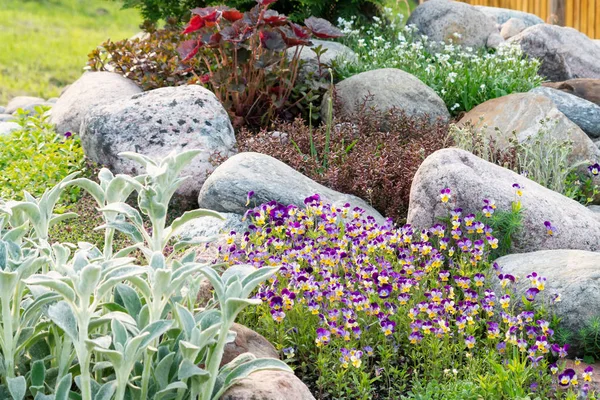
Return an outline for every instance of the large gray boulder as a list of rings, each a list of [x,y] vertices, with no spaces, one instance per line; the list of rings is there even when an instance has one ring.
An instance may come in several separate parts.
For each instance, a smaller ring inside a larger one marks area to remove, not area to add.
[[[527,26],[527,27],[539,24],[544,24],[544,21],[539,17],[533,14],[521,11],[513,10],[510,9],[476,5],[475,8],[494,20],[497,24],[502,25],[511,19],[514,18],[522,20]]]
[[[355,196],[340,193],[325,187],[296,171],[284,163],[272,157],[263,154],[251,152],[243,152],[230,158],[218,167],[206,181],[202,187],[198,199],[199,206],[221,212],[244,214],[251,206],[273,201],[286,205],[295,205],[299,207],[304,207],[304,199],[317,193],[324,199],[339,205],[350,203],[352,207],[359,207],[365,210],[367,215],[373,216],[380,222],[384,221],[383,217],[363,200]],[[254,191],[250,207],[246,206],[248,193]]]
[[[572,333],[577,333],[591,317],[597,317],[600,309],[600,253],[577,250],[547,250],[521,254],[515,254],[502,257],[496,260],[502,271],[521,278],[518,285],[521,293],[529,288],[529,281],[526,277],[533,272],[546,278],[545,289],[536,296],[536,301],[542,301],[548,307],[553,303],[551,308],[561,320],[561,326],[566,328]],[[560,294],[560,302],[553,302],[552,299],[555,294]],[[572,345],[580,345],[577,341],[577,335],[573,335]]]
[[[164,157],[172,151],[181,151],[191,149],[199,149],[203,152],[193,160],[191,164],[182,171],[182,176],[190,176],[178,190],[181,199],[195,202],[200,187],[214,168],[212,159],[217,152],[226,157],[232,155],[235,142],[234,132],[227,113],[213,93],[199,85],[189,85],[156,89],[97,106],[90,110],[83,119],[80,132],[82,145],[87,156],[93,161],[106,166],[114,172],[134,175],[143,172],[139,164],[118,156],[123,151],[133,151],[155,157]]]
[[[541,24],[527,28],[519,34],[510,38],[507,42],[519,44],[524,53],[531,57],[539,58],[542,62],[539,74],[551,81],[562,81],[575,78],[600,78],[600,47],[587,36],[576,29],[547,24]]]
[[[103,104],[109,104],[119,99],[132,96],[142,92],[142,89],[137,86],[134,82],[116,73],[106,72],[102,71],[100,72],[87,72],[65,90],[52,108],[51,122],[55,124],[58,132],[63,133],[68,131],[79,132],[82,121],[85,115],[96,107]]]
[[[538,87],[531,90],[530,92],[543,95],[550,99],[563,114],[578,126],[589,136],[594,139],[600,138],[600,106],[574,95],[555,89],[548,87]]]
[[[440,203],[440,189],[451,188],[456,203],[453,206],[462,208],[464,214],[481,212],[484,199],[494,200],[498,210],[510,210],[517,196],[512,185],[516,183],[523,187],[523,195],[520,200],[522,204],[522,228],[514,238],[513,245],[513,252],[527,252],[551,249],[576,249],[594,251],[600,251],[600,221],[593,212],[577,202],[542,186],[514,172],[483,160],[466,151],[454,147],[437,151],[425,159],[415,175],[411,189],[407,222],[418,229],[431,227],[438,222],[440,217],[447,217],[449,213],[447,204]],[[558,230],[555,236],[549,236],[544,225],[544,221],[549,221]]]
[[[450,115],[443,100],[430,88],[413,75],[399,69],[387,68],[363,72],[343,80],[335,85],[336,100],[342,114],[349,116],[353,115],[356,111],[357,104],[361,104],[368,97],[372,94],[373,98],[367,105],[384,112],[393,108],[404,111],[407,115],[414,116],[428,115],[432,121],[441,118],[448,121]]]
[[[0,122],[5,122],[14,121],[16,117],[10,114],[0,114]]]
[[[310,392],[306,385],[292,373],[279,371],[262,370],[250,374],[247,378],[240,380],[221,397],[221,400],[316,400]]]
[[[26,111],[33,110],[35,106],[43,105],[47,105],[46,100],[42,98],[30,96],[17,96],[10,100],[5,109],[5,113],[12,114],[18,110],[18,109],[22,109]]]
[[[452,43],[476,48],[485,47],[489,36],[493,33],[498,33],[496,22],[473,6],[462,2],[446,0],[430,0],[420,4],[411,14],[406,25],[414,24],[417,28],[419,33],[427,36],[430,41],[437,42]]]
[[[545,133],[542,138],[549,143],[570,139],[573,143],[573,151],[570,158],[572,162],[581,161],[595,161],[600,158],[600,152],[589,137],[574,123],[567,118],[548,97],[535,93],[517,93],[486,101],[472,109],[459,121],[459,125],[463,125],[468,122],[484,131],[487,136],[494,139],[499,149],[507,148],[515,131],[517,140],[522,143],[532,137],[536,137],[542,128]]]

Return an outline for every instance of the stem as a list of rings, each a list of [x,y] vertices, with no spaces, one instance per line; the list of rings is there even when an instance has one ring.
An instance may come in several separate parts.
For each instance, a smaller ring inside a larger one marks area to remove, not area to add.
[[[151,369],[151,362],[152,357],[149,351],[147,349],[144,356],[144,365],[142,375],[141,394],[139,398],[142,399],[148,399],[148,391]]]
[[[117,388],[114,400],[123,400],[125,396],[125,393],[127,385],[127,378],[126,376],[124,380],[122,376],[121,375],[123,374],[118,374],[117,377]]]
[[[214,388],[222,358],[229,330],[233,324],[233,320],[226,320],[221,326],[217,343],[210,355],[208,359],[207,368],[210,375],[209,381],[205,385],[200,400],[210,400]]]
[[[6,376],[7,380],[15,377],[14,364],[14,355],[13,332],[13,324],[9,297],[4,294],[1,299],[2,303],[3,340],[4,343],[3,350],[5,362]]]
[[[104,252],[105,260],[109,260],[112,258],[113,252],[113,244],[114,234],[115,232],[114,228],[109,228],[105,230]]]

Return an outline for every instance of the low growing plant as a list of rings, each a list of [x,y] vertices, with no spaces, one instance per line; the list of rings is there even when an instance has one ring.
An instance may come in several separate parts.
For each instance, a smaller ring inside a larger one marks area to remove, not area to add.
[[[341,67],[337,72],[344,78],[365,71],[382,68],[399,68],[415,76],[432,89],[443,99],[452,115],[467,111],[487,100],[517,92],[526,92],[542,83],[542,79],[537,73],[541,64],[538,59],[528,59],[517,45],[503,45],[494,51],[480,50],[448,44],[431,43],[426,37],[417,35],[416,26],[404,26],[403,15],[392,15],[390,9],[386,9],[386,14],[383,19],[375,19],[372,24],[358,24],[356,19],[340,19],[339,24],[345,36],[345,43],[358,54],[358,63],[340,63]]]
[[[195,261],[196,253],[188,247],[194,243],[175,240],[178,230],[186,223],[202,216],[221,217],[216,213],[206,210],[189,210],[170,224],[166,224],[167,204],[183,180],[178,174],[199,152],[192,150],[157,161],[135,153],[121,154],[145,166],[146,173],[134,178],[101,170],[98,183],[70,174],[39,198],[26,194],[23,201],[9,201],[0,203],[0,304],[2,325],[0,329],[2,360],[0,393],[14,400],[79,398],[83,400],[164,399],[219,399],[229,386],[257,370],[271,369],[290,370],[285,363],[274,359],[257,359],[247,352],[221,367],[224,346],[236,337],[230,330],[238,313],[248,306],[260,304],[260,300],[249,298],[256,287],[279,269],[275,266],[257,269],[249,265],[236,265],[219,274],[223,264],[200,264]],[[51,227],[64,219],[77,217],[72,214],[55,214],[54,209],[63,191],[74,187],[84,188],[95,199],[104,220],[105,239],[103,251],[89,243],[49,243],[48,234]],[[201,276],[206,276],[215,289],[216,299],[203,309],[196,308],[195,300]],[[122,249],[114,248],[113,237],[116,231],[127,234],[134,244]],[[137,193],[137,209],[123,202],[133,192]],[[128,255],[137,250],[143,254],[146,262],[138,263]],[[167,243],[173,247],[166,251]]]
[[[542,119],[540,128],[537,133],[523,141],[519,142],[514,131],[507,145],[499,146],[492,135],[488,134],[486,125],[477,126],[469,121],[462,126],[451,125],[449,135],[456,146],[473,153],[479,157],[524,175],[545,187],[574,199],[585,205],[595,200],[599,191],[595,177],[600,173],[600,167],[597,163],[583,162],[572,162],[573,142],[567,139],[557,139],[551,136],[549,125],[555,122]],[[504,136],[496,126],[497,136]],[[587,173],[583,172],[582,166],[588,165]]]
[[[399,222],[405,218],[408,207],[409,194],[413,176],[424,159],[434,152],[448,146],[448,124],[442,121],[430,122],[427,117],[411,117],[396,109],[385,112],[370,109],[368,100],[360,104],[352,119],[326,116],[326,122],[315,128],[298,119],[291,123],[284,122],[276,124],[275,129],[279,136],[265,130],[257,134],[246,130],[237,135],[239,151],[253,151],[270,155],[284,162],[298,171],[324,185],[340,192],[353,194],[364,199],[383,214]]]
[[[425,398],[434,392],[433,381],[474,398],[513,399],[527,397],[573,399],[579,394],[589,391],[589,386],[578,382],[574,370],[565,367],[566,347],[554,341],[549,310],[535,299],[544,288],[545,278],[535,273],[523,278],[504,273],[493,261],[491,252],[498,247],[498,234],[489,227],[490,219],[497,211],[492,200],[485,198],[480,215],[466,215],[457,207],[451,189],[442,188],[440,197],[450,216],[448,221],[423,230],[407,225],[396,227],[389,221],[380,225],[360,209],[345,205],[333,205],[316,195],[305,199],[305,208],[269,203],[260,205],[245,213],[251,224],[246,232],[232,232],[223,259],[232,264],[247,262],[259,267],[282,264],[274,279],[262,285],[257,297],[265,301],[261,307],[245,312],[242,320],[267,337],[287,358],[318,398],[376,399]],[[516,289],[518,278],[529,280],[530,286],[524,293]],[[518,212],[522,208],[518,189],[516,199],[511,212]],[[587,371],[582,379],[587,382],[591,372]]]
[[[34,196],[41,196],[47,187],[57,184],[68,175],[76,171],[86,171],[86,166],[83,150],[80,144],[79,138],[69,133],[60,136],[49,121],[48,107],[37,107],[35,112],[26,112],[20,109],[16,116],[16,122],[20,125],[20,129],[0,137],[0,198],[22,198],[24,191]],[[71,188],[63,193],[63,200],[70,202],[76,201],[79,197],[80,192],[79,188]]]

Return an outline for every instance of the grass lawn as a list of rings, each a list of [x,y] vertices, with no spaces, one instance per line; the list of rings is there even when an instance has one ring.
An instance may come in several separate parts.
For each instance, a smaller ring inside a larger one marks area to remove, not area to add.
[[[0,105],[6,104],[10,98],[20,95],[32,95],[46,98],[58,96],[62,88],[77,79],[81,74],[87,60],[87,54],[96,46],[108,38],[118,40],[129,37],[138,32],[141,19],[136,10],[121,10],[119,3],[108,0],[0,0]]]

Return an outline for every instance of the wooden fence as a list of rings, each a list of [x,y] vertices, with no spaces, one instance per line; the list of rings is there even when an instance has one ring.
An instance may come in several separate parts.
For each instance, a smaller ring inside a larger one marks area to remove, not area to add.
[[[575,28],[594,39],[600,39],[600,0],[462,0],[474,5],[481,5],[513,9],[535,14],[547,22]]]

